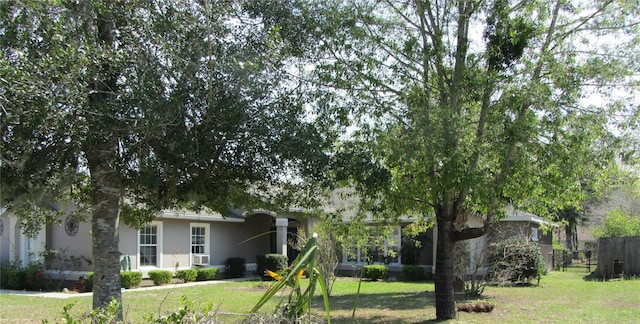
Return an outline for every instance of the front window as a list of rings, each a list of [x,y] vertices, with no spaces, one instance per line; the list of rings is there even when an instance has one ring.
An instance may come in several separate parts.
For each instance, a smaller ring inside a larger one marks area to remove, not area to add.
[[[161,225],[158,223],[152,223],[143,226],[139,232],[139,260],[140,266],[159,266],[160,252],[160,245]]]
[[[190,227],[190,249],[192,256],[192,263],[197,262],[202,262],[202,260],[193,258],[193,255],[209,255],[209,242],[208,231],[209,225],[202,223],[192,223]]]
[[[343,262],[362,263],[385,264],[400,263],[400,227],[395,227],[391,233],[382,233],[381,229],[372,226],[369,236],[366,243],[363,246],[359,247],[354,244],[345,249],[344,254]]]

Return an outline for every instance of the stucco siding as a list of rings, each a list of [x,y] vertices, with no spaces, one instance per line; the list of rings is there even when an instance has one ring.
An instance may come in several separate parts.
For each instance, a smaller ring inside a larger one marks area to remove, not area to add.
[[[166,219],[162,221],[163,223],[163,236],[162,234],[163,244],[162,259],[163,261],[162,268],[177,268],[190,266],[190,221],[186,220],[176,220]]]
[[[128,256],[131,263],[131,270],[138,269],[138,232],[137,230],[126,225],[121,222],[120,229],[120,233],[119,248],[122,256]]]
[[[234,223],[216,222],[212,224],[211,231],[211,263],[221,265],[226,263],[227,258],[232,257],[243,257],[247,263],[255,263],[257,254],[271,253],[271,244],[270,239],[272,235],[269,231],[271,230],[271,223],[272,217],[264,214],[249,216],[244,223]]]
[[[46,246],[55,256],[50,259],[50,267],[55,269],[62,268],[74,271],[92,271],[92,248],[91,223],[87,222],[79,222],[76,233],[65,231],[65,219],[62,224],[52,226],[48,229]]]

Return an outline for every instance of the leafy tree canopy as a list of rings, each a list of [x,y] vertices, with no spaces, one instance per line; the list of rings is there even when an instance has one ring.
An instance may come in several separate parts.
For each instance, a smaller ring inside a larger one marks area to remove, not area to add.
[[[580,180],[588,178],[600,184],[619,157],[632,158],[634,144],[628,143],[637,125],[637,101],[633,100],[637,86],[639,27],[637,6],[623,1],[461,1],[379,1],[325,2],[323,9],[333,18],[323,27],[331,33],[316,47],[324,54],[308,77],[314,80],[314,91],[337,121],[350,120],[354,130],[334,155],[335,180],[352,184],[372,208],[389,211],[387,215],[434,215],[438,230],[436,285],[437,319],[455,318],[451,254],[454,241],[482,235],[485,229],[455,228],[454,222],[462,224],[471,214],[487,215],[487,224],[502,216],[506,204],[545,216],[555,210],[578,205],[586,197]]]

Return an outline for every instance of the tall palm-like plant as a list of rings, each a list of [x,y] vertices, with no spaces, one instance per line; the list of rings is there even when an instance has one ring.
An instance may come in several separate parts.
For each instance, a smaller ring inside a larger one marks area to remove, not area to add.
[[[287,299],[283,299],[276,308],[276,312],[280,312],[284,316],[295,321],[302,320],[305,315],[310,315],[311,305],[311,301],[314,295],[317,283],[319,284],[322,291],[324,304],[327,315],[327,322],[330,323],[330,311],[328,298],[328,294],[324,279],[316,263],[317,249],[317,232],[310,238],[298,256],[288,268],[279,273],[267,270],[267,274],[276,280],[254,307],[251,312],[255,313],[280,291],[289,287],[291,291]],[[305,270],[308,272],[309,279],[309,283],[304,292],[300,284],[300,280]]]

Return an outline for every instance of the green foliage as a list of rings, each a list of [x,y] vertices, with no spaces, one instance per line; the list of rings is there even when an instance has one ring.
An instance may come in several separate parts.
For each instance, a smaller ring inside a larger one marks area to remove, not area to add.
[[[88,272],[87,275],[86,290],[88,291],[92,291],[93,287],[94,277],[94,273],[92,272]]]
[[[225,276],[228,278],[240,278],[245,276],[246,270],[246,263],[244,258],[240,257],[232,257],[227,259],[225,267]]]
[[[165,270],[150,270],[148,273],[149,278],[153,281],[154,285],[162,285],[171,283],[172,275],[171,271]]]
[[[121,286],[124,288],[128,289],[140,286],[140,285],[142,281],[142,272],[122,271],[124,272],[120,272]]]
[[[347,238],[346,231],[347,227],[337,215],[333,214],[321,214],[308,231],[319,234],[316,239],[318,248],[316,264],[324,279],[328,294],[331,295],[332,288],[336,278],[336,270],[339,264],[343,245],[347,242]],[[291,244],[295,249],[302,250],[309,239],[304,229],[299,228],[297,232],[297,240]]]
[[[22,269],[11,269],[8,271],[7,278],[7,288],[10,289],[17,290],[21,290],[26,289],[26,272]]]
[[[386,278],[387,273],[387,269],[386,266],[382,265],[365,265],[362,269],[362,278],[367,279],[373,281],[377,281],[377,280]]]
[[[0,104],[2,108],[0,182],[2,188],[1,203],[22,218],[30,231],[50,224],[60,217],[59,211],[48,207],[49,203],[74,203],[93,213],[92,222],[112,222],[104,230],[92,232],[97,257],[110,265],[119,262],[119,256],[109,252],[117,248],[116,216],[135,228],[149,221],[156,212],[169,208],[226,210],[230,205],[251,208],[311,204],[320,187],[310,183],[325,179],[327,157],[336,137],[335,128],[326,122],[322,125],[309,115],[307,99],[290,77],[290,62],[309,53],[296,45],[312,44],[304,33],[287,34],[283,28],[265,23],[261,15],[271,13],[285,14],[293,21],[303,19],[292,10],[278,10],[286,4],[251,8],[234,2],[168,1],[152,5],[144,1],[108,2],[110,1],[3,1],[0,5]],[[94,292],[96,306],[108,303],[113,291],[101,288]],[[114,188],[108,192],[94,189],[103,187]]]
[[[636,236],[640,236],[640,216],[635,216],[618,209],[612,211],[606,212],[605,216],[602,221],[602,226],[592,228],[591,231],[596,238],[607,237],[617,237]]]
[[[199,281],[203,281],[212,280],[216,279],[216,278],[218,274],[218,269],[216,268],[201,268],[197,269],[197,278],[195,278]]]
[[[409,281],[421,281],[426,280],[426,273],[424,268],[418,265],[403,265],[403,270],[404,280]]]
[[[96,324],[109,324],[121,322],[119,320],[121,307],[120,303],[113,297],[111,300],[105,307],[95,308],[90,312],[91,323]]]
[[[355,131],[337,147],[334,163],[335,180],[355,188],[364,205],[375,214],[435,216],[439,224],[440,236],[463,240],[479,236],[483,230],[459,229],[449,226],[471,211],[487,215],[489,221],[499,219],[506,204],[541,215],[566,206],[578,206],[584,198],[583,179],[603,179],[615,163],[618,153],[626,150],[625,141],[637,142],[636,119],[617,118],[622,110],[626,116],[636,116],[635,91],[638,62],[634,57],[638,50],[638,11],[620,1],[557,1],[552,3],[541,1],[517,2],[505,0],[484,1],[410,1],[405,3],[357,1],[331,6],[331,17],[341,17],[326,23],[325,56],[332,58],[315,65],[315,81],[328,89],[313,93],[327,101],[326,115],[348,116]],[[437,318],[441,320],[455,318],[455,310],[453,293],[452,245],[439,245],[436,280],[439,292]],[[601,100],[586,100],[597,92]],[[619,98],[610,88],[626,94]],[[599,48],[595,52],[584,48]]]
[[[42,263],[35,262],[25,267],[20,267],[17,265],[10,265],[0,268],[0,286],[3,289],[24,290],[39,291],[53,289],[53,283],[45,272],[45,269]]]
[[[186,269],[182,270],[179,270],[175,272],[175,277],[179,279],[183,280],[183,282],[191,282],[196,281],[198,274],[198,270],[196,269]]]
[[[309,239],[290,267],[278,272],[266,270],[268,276],[276,280],[273,284],[256,304],[250,312],[255,313],[270,300],[280,291],[287,288],[291,288],[288,298],[281,299],[274,313],[283,316],[292,322],[301,322],[305,317],[309,318],[311,311],[311,302],[314,296],[316,287],[319,283],[321,289],[324,306],[327,316],[327,322],[330,323],[331,318],[329,304],[329,297],[322,274],[317,266],[317,234],[314,233],[313,237]],[[308,273],[309,279],[308,287],[303,291],[300,285],[300,280],[305,271]]]
[[[146,316],[145,319],[148,323],[164,323],[168,324],[171,323],[177,324],[182,323],[200,323],[209,322],[214,319],[211,310],[212,306],[211,304],[201,309],[196,309],[192,301],[186,296],[182,295],[180,299],[182,306],[177,310],[169,314],[158,319],[155,319],[151,316]]]
[[[287,268],[288,262],[287,257],[281,254],[266,254],[264,255],[257,255],[257,261],[256,270],[257,274],[262,276],[262,278],[267,279],[272,278],[265,273],[268,270],[275,272],[279,272]]]
[[[537,278],[539,280],[545,272],[545,268],[540,250],[538,244],[531,241],[527,236],[517,235],[490,244],[489,253],[490,268],[489,269],[488,280],[497,284],[503,285],[508,284],[520,284],[529,283],[531,279]]]

